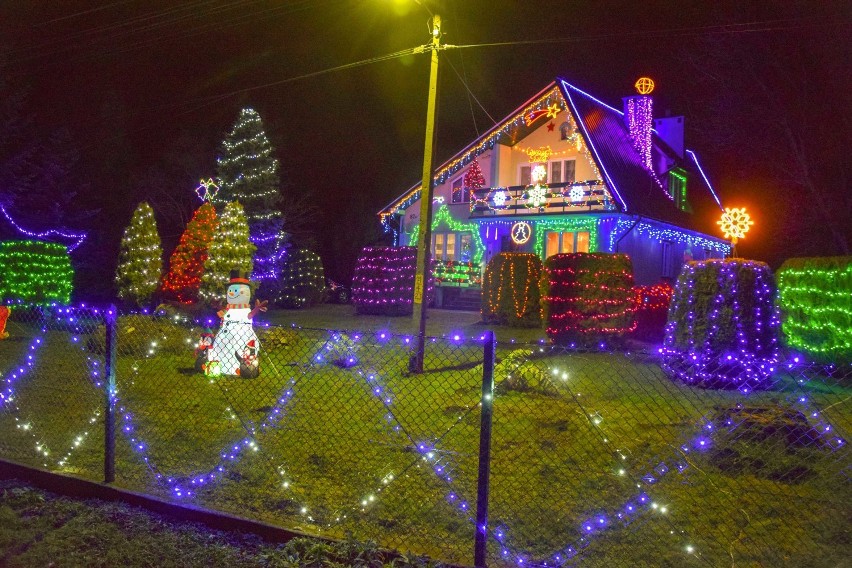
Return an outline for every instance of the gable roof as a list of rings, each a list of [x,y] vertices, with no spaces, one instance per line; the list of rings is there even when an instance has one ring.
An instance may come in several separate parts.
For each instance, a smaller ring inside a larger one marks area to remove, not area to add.
[[[714,209],[721,210],[721,204],[705,173],[700,167],[697,156],[692,150],[687,150],[682,159],[652,130],[652,151],[655,158],[663,154],[669,161],[691,173],[688,198],[695,214],[691,215],[678,209],[662,185],[657,175],[644,167],[641,158],[630,137],[623,112],[562,79],[556,79],[497,124],[436,169],[432,182],[437,185],[445,182],[448,176],[463,168],[477,156],[498,143],[512,146],[540,126],[531,126],[524,120],[528,113],[545,109],[554,104],[571,113],[590,152],[620,211],[695,229],[696,219]],[[398,210],[403,210],[419,199],[420,186],[419,182],[379,212],[382,219]]]

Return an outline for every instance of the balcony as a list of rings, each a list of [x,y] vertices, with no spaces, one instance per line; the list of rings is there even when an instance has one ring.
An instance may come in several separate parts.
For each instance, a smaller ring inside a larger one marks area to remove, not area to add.
[[[566,214],[596,211],[612,211],[617,209],[605,184],[597,180],[583,182],[557,183],[540,186],[518,186],[485,188],[472,191],[470,207],[470,218],[500,217],[505,216]]]

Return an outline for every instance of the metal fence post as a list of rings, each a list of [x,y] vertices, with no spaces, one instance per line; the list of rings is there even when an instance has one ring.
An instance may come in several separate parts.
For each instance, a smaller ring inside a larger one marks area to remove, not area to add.
[[[480,434],[477,493],[476,527],[475,536],[474,565],[478,568],[486,567],[488,527],[488,510],[491,442],[493,407],[494,375],[496,344],[494,331],[487,331],[485,335],[484,350]]]
[[[104,483],[112,483],[115,478],[115,381],[117,334],[117,308],[110,304],[104,317],[105,329],[105,399],[104,422]]]

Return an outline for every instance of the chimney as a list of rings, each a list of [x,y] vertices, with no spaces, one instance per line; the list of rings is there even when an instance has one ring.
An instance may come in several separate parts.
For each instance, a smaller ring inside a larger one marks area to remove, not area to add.
[[[676,152],[680,158],[684,158],[684,116],[676,116],[654,119],[654,125],[657,135]]]
[[[642,77],[634,84],[639,94],[623,98],[624,116],[631,140],[639,155],[643,165],[647,170],[652,171],[652,152],[653,100],[649,95],[653,91],[654,83],[650,78]]]

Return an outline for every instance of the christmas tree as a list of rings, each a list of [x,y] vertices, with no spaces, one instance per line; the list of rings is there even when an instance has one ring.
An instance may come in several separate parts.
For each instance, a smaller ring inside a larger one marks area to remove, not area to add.
[[[149,302],[160,281],[162,269],[162,248],[152,208],[146,201],[139,205],[134,213],[129,226],[125,229],[121,244],[119,260],[116,276],[118,295],[122,300],[141,306]]]
[[[238,202],[231,202],[226,205],[219,219],[218,226],[208,249],[208,255],[204,264],[198,298],[208,304],[223,299],[228,286],[231,270],[242,270],[250,274],[253,267],[253,258],[256,248],[249,238],[249,229],[242,205]]]
[[[281,198],[280,191],[279,164],[274,155],[274,150],[266,135],[259,113],[250,108],[244,108],[232,130],[223,141],[217,161],[217,176],[220,189],[215,201],[218,205],[238,200],[244,207],[252,241],[257,247],[254,260],[255,270],[254,278],[263,282],[267,292],[276,292],[275,287],[280,271],[280,264],[284,253],[287,236],[283,230],[284,220],[278,206]]]
[[[321,301],[325,288],[325,280],[322,262],[318,254],[306,249],[299,249],[292,252],[282,267],[281,276],[281,291],[277,299],[277,303],[284,307],[293,309],[298,308],[308,307]]]
[[[175,299],[182,303],[194,303],[197,299],[204,266],[208,256],[208,248],[213,238],[217,225],[217,218],[214,206],[208,202],[204,204],[196,210],[181,237],[178,245],[170,258],[168,275],[163,280],[162,291],[168,298]]]
[[[474,159],[471,164],[463,179],[464,187],[470,190],[475,190],[483,188],[485,185],[485,179],[478,161]]]

